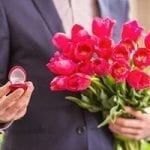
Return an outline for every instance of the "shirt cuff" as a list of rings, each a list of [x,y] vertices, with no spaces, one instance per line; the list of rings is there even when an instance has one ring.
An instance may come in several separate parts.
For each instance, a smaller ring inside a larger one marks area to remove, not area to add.
[[[7,123],[0,123],[0,133],[2,133],[6,130],[12,125],[13,121],[11,121]]]

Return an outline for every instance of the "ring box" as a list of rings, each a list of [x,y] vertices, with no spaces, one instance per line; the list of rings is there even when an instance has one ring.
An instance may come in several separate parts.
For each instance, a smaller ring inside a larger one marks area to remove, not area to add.
[[[27,89],[27,84],[25,82],[27,78],[27,75],[25,69],[21,66],[15,66],[13,67],[12,67],[10,71],[8,76],[9,80],[11,83],[11,85],[9,86],[11,90],[12,91],[17,90],[15,89],[21,88],[25,90]]]

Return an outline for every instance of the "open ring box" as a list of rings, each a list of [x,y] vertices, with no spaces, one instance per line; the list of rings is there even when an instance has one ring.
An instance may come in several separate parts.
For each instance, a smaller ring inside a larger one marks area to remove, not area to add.
[[[25,82],[27,78],[26,72],[24,68],[20,66],[15,66],[13,67],[12,67],[10,71],[8,76],[9,80],[11,83],[10,87],[11,91],[13,91],[19,88],[23,88],[25,91],[27,88],[27,84]]]

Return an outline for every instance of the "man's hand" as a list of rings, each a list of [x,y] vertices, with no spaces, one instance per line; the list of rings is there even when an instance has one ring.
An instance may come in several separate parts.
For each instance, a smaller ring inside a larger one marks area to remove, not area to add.
[[[139,111],[136,111],[129,107],[127,107],[126,110],[127,112],[135,117],[135,119],[130,119],[118,118],[115,122],[110,124],[109,127],[111,131],[115,133],[123,136],[129,138],[138,140],[148,138],[150,137],[150,114],[143,113]]]
[[[6,123],[10,121],[13,121],[19,119],[24,116],[27,110],[27,107],[29,103],[31,95],[34,89],[33,84],[30,82],[26,82],[26,83],[28,86],[27,90],[25,92],[24,90],[20,88],[16,90],[11,93],[9,87],[10,83],[8,81],[8,83],[1,87],[0,88],[0,123]]]

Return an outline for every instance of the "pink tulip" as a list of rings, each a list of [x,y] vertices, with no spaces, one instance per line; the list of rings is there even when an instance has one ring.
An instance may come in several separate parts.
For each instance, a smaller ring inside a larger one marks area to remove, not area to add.
[[[112,33],[113,27],[116,21],[109,18],[102,18],[104,19],[97,17],[95,17],[92,24],[92,28],[93,34],[101,38],[102,37],[106,37],[104,36],[109,37],[113,34]]]
[[[130,39],[136,42],[137,42],[141,35],[143,30],[144,29],[140,26],[139,25],[137,21],[128,21],[130,22],[126,22],[123,26],[122,33],[122,38],[123,40]]]
[[[78,91],[82,91],[86,89],[90,86],[91,83],[90,76],[80,73],[76,73],[71,76],[67,78],[66,85],[67,90],[75,92]]]
[[[130,86],[138,90],[143,89],[150,87],[150,76],[143,72],[139,70],[134,70],[130,72],[127,78],[127,81]]]

